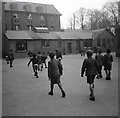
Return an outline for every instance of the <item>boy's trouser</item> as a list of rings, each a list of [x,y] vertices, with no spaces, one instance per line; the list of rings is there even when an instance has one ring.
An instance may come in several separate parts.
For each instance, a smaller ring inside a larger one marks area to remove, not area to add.
[[[10,67],[14,66],[11,64],[13,64],[13,60],[10,60]]]

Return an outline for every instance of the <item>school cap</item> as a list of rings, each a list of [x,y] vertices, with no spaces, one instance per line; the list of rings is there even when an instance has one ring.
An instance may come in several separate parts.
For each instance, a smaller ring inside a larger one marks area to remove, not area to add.
[[[54,52],[50,52],[49,55],[50,58],[52,58],[56,55],[55,54]]]
[[[92,50],[88,50],[87,52],[87,56],[92,56],[93,52]]]

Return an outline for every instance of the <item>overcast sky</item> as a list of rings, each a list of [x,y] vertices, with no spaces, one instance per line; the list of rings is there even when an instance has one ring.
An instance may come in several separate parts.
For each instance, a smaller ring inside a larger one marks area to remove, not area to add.
[[[68,24],[68,20],[69,18],[72,14],[74,12],[80,8],[81,7],[92,9],[99,9],[97,10],[101,9],[103,4],[107,1],[110,1],[108,0],[14,0],[17,1],[21,1],[32,2],[46,4],[51,4],[55,6],[56,8],[62,15],[60,18],[61,18],[61,27],[63,28],[67,28]]]

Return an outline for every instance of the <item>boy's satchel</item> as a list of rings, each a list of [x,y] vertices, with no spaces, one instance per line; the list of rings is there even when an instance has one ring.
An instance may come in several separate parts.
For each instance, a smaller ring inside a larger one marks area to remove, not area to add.
[[[63,68],[61,63],[59,62],[58,61],[58,66],[60,74],[61,75],[63,75]]]

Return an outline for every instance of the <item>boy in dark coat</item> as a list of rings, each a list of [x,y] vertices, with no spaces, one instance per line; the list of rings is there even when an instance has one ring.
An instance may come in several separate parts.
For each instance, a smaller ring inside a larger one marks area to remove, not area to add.
[[[13,67],[14,55],[11,49],[8,55],[8,59],[10,63],[10,67]]]
[[[38,67],[39,61],[37,57],[36,58],[36,54],[33,54],[33,59],[32,57],[28,63],[28,68],[30,64],[32,61],[32,66],[34,73],[34,77],[35,75],[37,79],[38,77]]]
[[[102,54],[101,56],[102,50],[99,50],[97,55],[95,57],[96,61],[97,60],[99,68],[99,76],[97,76],[97,79],[102,78],[102,72],[103,60],[104,58]]]
[[[47,57],[43,51],[43,53],[41,57],[42,64],[41,67],[41,72],[43,68],[43,64],[45,64],[45,68],[47,68],[47,66],[46,61]]]
[[[106,80],[111,80],[111,71],[112,67],[113,57],[110,53],[111,53],[110,49],[107,49],[106,54],[104,56],[104,68],[106,75]]]
[[[62,73],[61,70],[62,72],[62,65],[58,60],[54,59],[55,53],[51,52],[49,55],[50,59],[51,59],[48,63],[48,77],[51,83],[50,84],[51,91],[47,94],[52,95],[53,95],[54,84],[57,84],[59,87],[62,93],[62,95],[63,99],[66,95],[63,89],[61,84],[60,77]]]
[[[90,93],[90,100],[95,101],[94,90],[94,81],[95,77],[99,70],[98,64],[96,60],[92,58],[93,53],[94,52],[90,50],[88,51],[87,52],[87,56],[88,58],[84,60],[81,71],[81,77],[83,77],[85,71],[86,72],[87,80],[88,85],[89,83]]]

